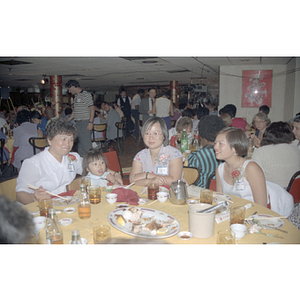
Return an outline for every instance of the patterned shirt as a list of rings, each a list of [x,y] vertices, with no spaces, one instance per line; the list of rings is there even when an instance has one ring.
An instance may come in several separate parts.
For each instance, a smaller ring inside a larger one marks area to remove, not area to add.
[[[142,163],[143,168],[143,172],[148,172],[152,173],[157,174],[157,168],[166,166],[169,170],[169,165],[170,161],[176,158],[181,157],[184,162],[185,158],[184,157],[179,150],[169,145],[165,147],[163,146],[162,146],[159,153],[158,158],[154,165],[152,163],[150,151],[148,148],[144,149],[137,153],[134,159]]]
[[[86,91],[82,90],[81,91],[80,93],[75,95],[74,102],[74,120],[86,120],[90,118],[90,109],[89,107],[94,105],[92,97],[92,95]]]
[[[209,176],[216,171],[217,168],[221,161],[217,161],[213,147],[213,145],[207,145],[202,148],[202,149],[195,151],[188,156],[188,166],[197,168],[199,171],[199,180],[194,184],[202,188],[206,188],[207,181]]]

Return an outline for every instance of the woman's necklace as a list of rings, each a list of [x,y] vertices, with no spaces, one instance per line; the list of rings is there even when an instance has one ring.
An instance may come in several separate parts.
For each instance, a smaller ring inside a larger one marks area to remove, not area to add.
[[[233,169],[229,169],[231,178],[232,178],[233,182],[234,183],[242,177],[242,175],[239,169],[238,168],[241,162],[241,157],[239,157],[239,161],[237,165]]]

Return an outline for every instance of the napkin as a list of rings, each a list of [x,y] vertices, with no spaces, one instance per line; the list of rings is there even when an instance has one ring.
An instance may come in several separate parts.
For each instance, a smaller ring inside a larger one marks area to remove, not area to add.
[[[137,192],[133,191],[130,189],[121,188],[117,188],[113,190],[112,193],[116,193],[118,195],[117,200],[117,202],[125,202],[131,205],[138,205],[139,200],[139,196],[138,196]]]
[[[203,188],[193,185],[191,185],[187,187],[187,190],[189,198],[194,197],[198,198],[200,197],[200,193]]]
[[[226,220],[230,219],[230,211],[229,211],[225,213],[220,213],[215,215],[215,221],[218,223],[220,223]],[[247,209],[252,207],[252,204],[250,203],[243,206],[246,208],[247,211]]]

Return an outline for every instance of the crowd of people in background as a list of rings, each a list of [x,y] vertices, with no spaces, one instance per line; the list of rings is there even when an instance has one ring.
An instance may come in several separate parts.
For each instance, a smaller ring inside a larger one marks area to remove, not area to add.
[[[138,89],[133,97],[128,96],[125,89],[121,88],[119,96],[115,102],[94,101],[90,93],[82,89],[77,81],[70,80],[65,84],[73,99],[72,104],[64,104],[63,110],[59,117],[55,117],[55,113],[50,104],[45,106],[43,111],[36,107],[20,106],[9,112],[4,108],[0,113],[0,128],[6,127],[13,131],[14,141],[14,149],[9,161],[20,174],[17,192],[17,199],[24,204],[42,196],[47,189],[58,193],[64,189],[61,185],[49,186],[40,178],[42,188],[32,194],[25,185],[23,174],[35,165],[37,174],[41,174],[41,160],[48,161],[50,167],[56,166],[53,157],[67,165],[69,160],[63,161],[64,155],[71,153],[79,164],[75,166],[73,177],[82,172],[81,161],[93,148],[91,132],[94,124],[106,123],[106,137],[108,142],[116,140],[117,132],[116,122],[125,122],[125,131],[118,136],[133,136],[137,142],[141,137],[147,148],[136,154],[133,162],[130,180],[142,185],[152,180],[160,184],[169,184],[175,180],[182,179],[182,163],[187,160],[188,166],[198,168],[200,176],[194,184],[205,189],[209,177],[215,175],[217,191],[236,195],[265,206],[270,205],[269,195],[280,194],[286,196],[284,192],[293,174],[300,169],[300,112],[288,122],[272,122],[269,116],[270,108],[265,105],[260,106],[250,122],[244,117],[238,115],[235,104],[227,104],[218,111],[218,104],[213,101],[205,101],[200,105],[181,103],[178,108],[172,101],[168,90],[160,91],[159,96],[156,88]],[[187,132],[190,144],[195,137],[199,139],[199,148],[186,157],[177,149],[183,131]],[[33,156],[32,146],[28,143],[29,137],[46,136],[49,146],[42,155]],[[160,174],[155,173],[157,157],[163,153],[171,157],[166,168],[160,170]],[[299,212],[300,206],[286,208],[286,214],[291,215],[290,219],[300,229]],[[57,151],[61,135],[67,135],[70,140],[65,154]],[[247,159],[247,151],[250,140],[255,148],[251,160]],[[244,177],[244,181],[240,182],[231,175],[237,169]],[[7,159],[9,154],[6,149],[3,159]],[[62,120],[49,124],[57,118]],[[5,135],[1,132],[0,137],[6,139]]]

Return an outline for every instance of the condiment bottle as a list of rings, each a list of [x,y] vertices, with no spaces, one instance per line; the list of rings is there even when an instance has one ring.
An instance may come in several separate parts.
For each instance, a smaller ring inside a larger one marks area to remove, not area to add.
[[[84,184],[80,184],[80,189],[78,205],[78,212],[79,218],[83,219],[87,219],[91,217],[91,206],[89,197],[86,191],[85,186]]]
[[[73,231],[72,229],[72,240],[71,244],[82,244],[79,230],[78,229],[74,229]]]
[[[185,130],[184,128],[181,136],[181,152],[184,153],[186,149],[187,151],[188,149],[188,136],[186,132],[186,128]]]
[[[54,209],[49,209],[49,215],[47,224],[46,235],[46,240],[47,244],[63,244],[63,235],[62,230],[58,222],[57,223],[57,218]]]

